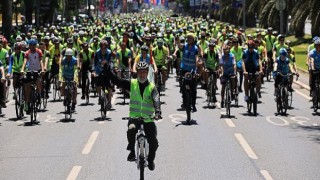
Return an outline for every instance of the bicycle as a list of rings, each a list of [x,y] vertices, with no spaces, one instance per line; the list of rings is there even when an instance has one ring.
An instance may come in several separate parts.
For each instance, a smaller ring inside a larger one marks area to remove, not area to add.
[[[10,87],[11,83],[10,78],[6,77],[5,85],[6,83],[5,92],[5,102],[8,102],[9,92]]]
[[[37,122],[37,115],[39,103],[39,94],[36,89],[36,81],[39,76],[39,75],[38,71],[28,71],[27,73],[27,77],[30,77],[31,81],[31,85],[30,102],[30,118],[31,116],[30,123],[32,124]]]
[[[89,103],[90,96],[89,98],[90,92],[90,82],[89,75],[92,74],[88,71],[86,74],[85,79],[86,77],[85,84],[85,98],[87,106]]]
[[[46,79],[44,77],[40,77],[41,79],[41,84],[43,88],[42,87],[41,95],[38,108],[40,109],[38,109],[40,112],[41,108],[41,104],[42,106],[44,111],[46,109],[47,105],[47,99],[46,97],[47,91],[45,87],[46,85]]]
[[[193,71],[189,72],[185,73],[185,74],[182,80],[182,86],[183,100],[183,104],[185,108],[187,115],[187,123],[190,124],[191,122],[191,114],[192,96],[192,89],[196,82],[195,83],[196,79],[195,71],[191,70]]]
[[[22,118],[24,115],[24,109],[25,103],[24,99],[23,82],[23,77],[19,75],[17,75],[16,88],[14,91],[15,101],[15,110],[17,118],[18,119],[22,119]]]
[[[99,99],[100,105],[101,119],[104,120],[106,119],[107,112],[109,108],[109,104],[107,96],[109,92],[108,91],[104,85],[103,85],[100,90],[100,95]],[[100,76],[104,76],[104,72],[100,74]]]
[[[217,102],[216,98],[216,94],[217,84],[216,85],[217,77],[217,71],[207,70],[207,73],[208,71],[210,75],[208,81],[207,91],[206,95],[207,93],[207,99],[208,105],[209,107],[211,103],[213,103]]]
[[[121,70],[121,78],[128,80],[130,80],[131,76],[130,70],[129,69],[123,70],[125,69]],[[121,89],[121,93],[123,94],[123,104],[125,104],[126,98],[130,97],[129,96],[129,92],[123,89]]]
[[[288,100],[289,95],[288,91],[289,79],[291,75],[291,73],[287,74],[288,75],[283,75],[283,74],[279,72],[276,74],[282,77],[282,79],[278,86],[276,90],[277,94],[276,99],[277,110],[278,114],[280,114],[285,115],[289,106],[289,98]]]
[[[73,81],[66,81],[64,98],[65,115],[65,120],[70,120],[72,117],[72,112],[71,108],[73,97],[74,88],[74,84]]]
[[[288,107],[291,108],[292,108],[293,96],[293,92],[292,91],[288,91]],[[296,75],[296,82],[298,80],[299,76],[298,74],[294,73],[291,75]]]
[[[314,112],[317,112],[318,108],[319,110],[320,104],[320,84],[319,86],[320,80],[320,71],[314,70],[312,71],[312,75],[315,79],[315,83],[314,81],[315,85],[314,90],[315,94],[312,94],[313,96],[312,100],[313,104],[313,108]]]
[[[163,70],[161,65],[158,66],[158,71],[156,77],[156,86],[157,90],[159,93],[159,95],[162,90],[163,83],[162,74],[162,70]]]
[[[238,99],[237,94],[238,93],[232,93],[232,86],[231,79],[236,77],[234,75],[230,75],[225,77],[226,79],[225,96],[225,106],[228,118],[229,117],[231,116],[231,104],[233,97],[232,99],[232,96],[237,96],[233,98],[235,99]],[[237,103],[237,100],[236,101]]]
[[[266,77],[268,82],[270,82],[272,77],[272,73],[271,73],[273,70],[273,64],[271,59],[269,57],[266,63],[266,70],[264,71],[266,71],[265,75]]]
[[[137,158],[135,162],[137,163],[137,167],[140,172],[140,180],[144,180],[144,168],[148,166],[148,162],[147,160],[149,152],[149,145],[147,141],[146,135],[144,129],[144,120],[149,119],[147,118],[142,117],[136,118],[124,117],[121,119],[126,120],[133,121],[137,121],[138,131],[136,135],[136,156]],[[155,118],[149,117],[152,119],[156,120]]]
[[[251,113],[251,109],[254,116],[258,115],[257,114],[257,107],[258,99],[256,89],[256,77],[260,75],[259,74],[257,71],[255,74],[251,73],[248,74],[249,80],[248,85],[249,83],[249,94],[247,103],[247,107],[248,113],[252,114]]]
[[[168,56],[166,60],[167,62],[167,77],[169,77],[169,74],[173,74],[174,62],[173,58],[174,57],[170,56],[169,57]]]

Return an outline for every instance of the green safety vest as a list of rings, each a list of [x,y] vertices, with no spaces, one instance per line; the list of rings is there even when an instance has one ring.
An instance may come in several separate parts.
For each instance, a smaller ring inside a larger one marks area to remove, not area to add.
[[[4,69],[7,65],[6,58],[6,54],[9,52],[5,49],[3,47],[0,51],[0,60],[2,63],[4,67]]]
[[[122,51],[120,48],[120,51],[119,49],[117,53],[119,54],[120,64],[121,66],[125,66],[124,65],[122,61],[123,60],[122,55]],[[127,47],[124,54],[124,57],[128,57],[128,55],[130,51]]]
[[[272,34],[271,36],[267,35],[265,38],[266,42],[266,47],[267,51],[271,51],[273,47],[273,45],[275,42],[275,38]]]
[[[163,48],[165,47],[162,47],[162,50],[160,50],[157,48],[155,49],[155,53],[152,55],[154,55],[154,59],[155,59],[157,65],[165,65],[164,54],[164,50]]]
[[[238,48],[237,52],[234,47],[233,47],[230,52],[235,56],[237,62],[243,59],[242,58],[243,53],[242,49],[238,47]]]
[[[138,80],[137,79],[133,79],[131,80],[130,93],[130,104],[129,106],[130,110],[129,117],[134,118],[142,117],[144,118],[148,118],[150,119],[148,119],[144,120],[145,123],[152,122],[154,121],[151,119],[148,117],[153,117],[155,113],[155,110],[152,97],[152,90],[153,90],[155,86],[153,83],[149,83],[149,84],[145,89],[143,93],[143,98],[141,97]]]
[[[24,54],[21,52],[20,51],[19,62],[15,52],[12,54],[14,60],[13,63],[12,68],[12,72],[20,72],[23,64],[24,62]]]
[[[211,54],[209,50],[207,48],[205,52],[207,54],[207,58],[206,63],[207,68],[209,68],[213,70],[215,70],[217,66],[218,62],[218,61],[219,60],[215,59],[215,56],[217,53],[215,50],[214,53],[211,57]]]
[[[276,57],[279,57],[280,55],[280,49],[283,48],[287,49],[289,47],[287,45],[283,45],[277,44],[276,47]]]
[[[89,52],[87,56],[87,52],[86,54],[82,49],[81,53],[83,56],[83,62],[87,62],[85,61],[89,60],[90,57],[91,59],[93,51],[89,49],[88,52]],[[88,57],[88,55],[89,55],[89,56]]]

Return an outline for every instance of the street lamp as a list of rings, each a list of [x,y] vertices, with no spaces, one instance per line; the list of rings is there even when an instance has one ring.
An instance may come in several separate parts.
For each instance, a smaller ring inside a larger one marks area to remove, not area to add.
[[[13,0],[13,3],[15,7],[15,15],[16,27],[18,27],[18,7],[20,7],[21,0]]]

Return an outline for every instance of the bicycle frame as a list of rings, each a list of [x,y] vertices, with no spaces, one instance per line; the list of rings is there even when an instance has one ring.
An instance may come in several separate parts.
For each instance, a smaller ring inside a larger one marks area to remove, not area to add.
[[[313,71],[312,74],[315,79],[314,83],[315,85],[315,89],[314,87],[315,94],[313,94],[313,100],[312,98],[313,104],[314,113],[315,112],[317,112],[318,108],[319,110],[320,104],[320,83],[319,85],[320,81],[320,71]]]
[[[289,96],[288,89],[290,78],[292,74],[290,73],[286,75],[279,73],[278,76],[279,74],[282,78],[282,79],[277,88],[277,101],[276,99],[277,105],[277,112],[282,114],[285,115],[289,106],[289,102],[288,97]]]
[[[253,109],[253,113],[255,117],[257,114],[257,103],[258,101],[256,89],[256,79],[258,75],[259,77],[259,73],[254,73],[256,74],[250,73],[247,75],[249,76],[248,81],[249,79],[248,85],[249,83],[249,98],[247,104],[247,108],[249,113],[251,113],[252,108]]]
[[[195,75],[195,71],[190,71],[192,72],[187,72],[184,76],[182,82],[182,87],[183,99],[184,97],[183,103],[185,107],[187,115],[187,123],[190,123],[191,119],[191,112],[192,94],[192,89],[195,84],[193,84],[196,79]]]
[[[65,97],[64,103],[65,109],[65,120],[71,119],[72,118],[71,103],[71,102],[73,98],[74,89],[74,85],[72,81],[68,81],[66,82],[65,91],[65,95],[64,93]]]

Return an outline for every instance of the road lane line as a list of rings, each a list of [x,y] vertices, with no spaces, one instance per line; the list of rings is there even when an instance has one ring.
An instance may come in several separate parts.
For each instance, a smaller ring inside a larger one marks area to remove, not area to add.
[[[299,81],[294,81],[292,82],[300,86],[305,89],[310,90],[310,87],[307,85]]]
[[[230,119],[225,119],[226,122],[228,126],[232,128],[236,127],[232,120]]]
[[[244,150],[251,159],[258,159],[258,158],[250,146],[244,138],[241,133],[236,133],[234,134],[240,144]]]
[[[82,152],[82,154],[89,154],[99,134],[99,131],[94,131],[91,135]]]
[[[76,180],[77,177],[82,167],[83,166],[74,166],[70,172],[66,180]]]
[[[273,180],[273,179],[270,175],[267,170],[260,170],[260,172],[263,176],[265,179],[266,180]]]
[[[308,96],[297,90],[295,90],[295,92],[308,100],[311,100],[311,97]]]

